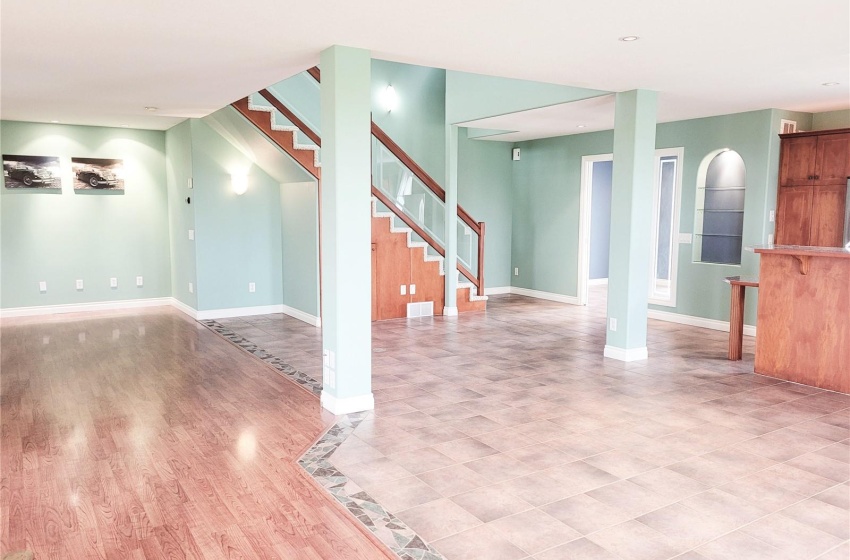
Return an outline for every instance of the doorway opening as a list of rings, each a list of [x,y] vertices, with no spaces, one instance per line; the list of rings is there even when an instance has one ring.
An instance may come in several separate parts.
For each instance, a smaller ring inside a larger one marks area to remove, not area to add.
[[[580,262],[578,281],[578,295],[581,305],[604,304],[607,294],[608,271],[610,239],[611,203],[613,160],[613,154],[603,154],[582,157],[579,251]]]

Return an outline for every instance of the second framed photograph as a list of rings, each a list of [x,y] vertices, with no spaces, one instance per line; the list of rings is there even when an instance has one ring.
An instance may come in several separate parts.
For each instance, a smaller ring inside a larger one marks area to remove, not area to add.
[[[117,159],[83,158],[72,158],[72,167],[74,178],[74,190],[81,190],[94,189],[101,190],[124,190],[123,165],[123,160]]]

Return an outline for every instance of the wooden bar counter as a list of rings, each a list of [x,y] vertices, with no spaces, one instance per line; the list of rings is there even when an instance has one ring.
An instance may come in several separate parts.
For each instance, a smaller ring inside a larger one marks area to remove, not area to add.
[[[756,373],[844,393],[850,393],[850,251],[840,248],[826,247],[775,246],[754,249],[760,256],[759,293],[755,362],[754,369]]]

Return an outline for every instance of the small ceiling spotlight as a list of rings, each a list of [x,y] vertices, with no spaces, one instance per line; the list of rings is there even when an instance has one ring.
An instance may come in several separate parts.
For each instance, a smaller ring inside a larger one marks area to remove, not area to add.
[[[636,41],[640,39],[640,37],[636,36],[624,36],[619,38],[619,41],[626,42],[631,42]]]
[[[158,108],[153,106],[148,106],[144,107],[144,109],[149,112],[154,112],[158,110]]]
[[[828,87],[840,85],[840,83],[838,82],[826,82],[820,85]]]
[[[584,128],[587,126],[583,124],[579,124],[578,126],[577,124],[577,128]]]
[[[57,120],[52,120],[49,122],[56,124],[54,123],[59,123],[59,121]]]
[[[125,124],[120,124],[119,126],[122,128],[129,128],[129,125]]]

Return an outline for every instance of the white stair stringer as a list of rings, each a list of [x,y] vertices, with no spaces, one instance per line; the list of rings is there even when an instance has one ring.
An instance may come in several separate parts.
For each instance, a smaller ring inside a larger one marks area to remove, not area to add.
[[[302,144],[298,142],[299,134],[303,134],[299,128],[291,124],[285,125],[277,124],[276,119],[278,112],[274,107],[263,105],[253,104],[252,96],[248,96],[248,106],[249,110],[265,112],[270,114],[271,128],[276,131],[291,132],[293,136],[293,148],[299,150],[309,150],[313,152],[314,167],[321,168],[320,153],[320,147],[310,144]]]
[[[371,200],[372,212],[372,216],[376,218],[386,218],[390,220],[390,233],[402,233],[406,234],[406,243],[408,248],[422,248],[425,262],[439,262],[439,275],[445,276],[444,263],[444,257],[437,255],[430,255],[428,252],[428,244],[425,242],[417,242],[412,240],[412,236],[413,230],[407,227],[396,227],[393,221],[395,214],[391,212],[380,212],[377,208],[378,199],[372,196]],[[489,300],[487,296],[477,295],[477,289],[474,284],[467,282],[458,282],[457,289],[469,288],[469,302]]]

